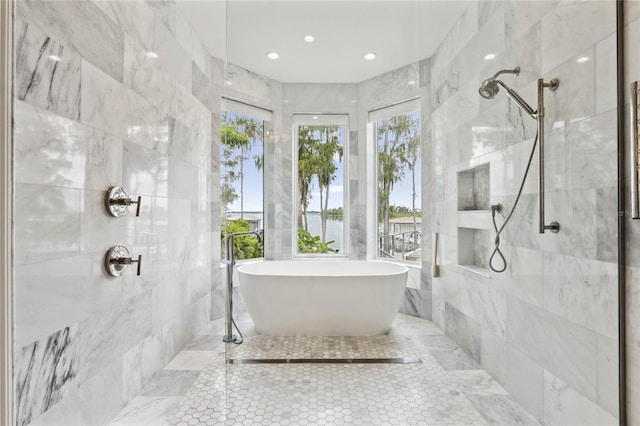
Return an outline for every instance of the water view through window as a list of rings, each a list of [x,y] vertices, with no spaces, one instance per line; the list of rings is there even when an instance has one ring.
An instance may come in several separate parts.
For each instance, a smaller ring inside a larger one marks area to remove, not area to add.
[[[221,240],[223,255],[225,254],[225,242],[228,235],[238,232],[255,231],[263,234],[264,219],[263,210],[263,143],[264,121],[246,115],[224,110],[221,121],[221,139],[220,168],[221,190]],[[234,250],[235,258],[239,260],[263,257],[263,244],[258,243],[257,238],[250,236],[234,238]]]
[[[321,123],[315,124],[300,123],[296,125],[297,155],[297,253],[301,255],[319,255],[345,254],[344,228],[344,177],[346,124],[333,124],[330,118],[324,117]]]
[[[375,122],[375,129],[377,145],[378,229],[378,257],[421,262],[421,186],[420,111],[414,110]]]

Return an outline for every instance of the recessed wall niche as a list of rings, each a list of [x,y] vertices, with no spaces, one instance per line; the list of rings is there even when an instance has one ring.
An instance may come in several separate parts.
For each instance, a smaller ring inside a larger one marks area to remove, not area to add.
[[[463,268],[487,277],[490,276],[488,261],[490,250],[490,240],[491,236],[490,227],[490,167],[488,163],[473,168],[460,171],[457,176],[458,190],[458,265]]]
[[[474,168],[465,170],[458,172],[458,211],[483,210],[489,210],[490,206],[489,201],[490,193],[489,170],[489,163]]]

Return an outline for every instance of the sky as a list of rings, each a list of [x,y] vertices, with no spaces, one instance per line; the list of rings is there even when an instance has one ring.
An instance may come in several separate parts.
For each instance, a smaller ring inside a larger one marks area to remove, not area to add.
[[[249,154],[250,159],[245,161],[244,170],[245,175],[244,184],[244,212],[250,212],[263,211],[263,171],[256,169],[253,158],[263,153],[263,140],[257,140]],[[395,184],[391,196],[391,204],[401,206],[412,207],[412,191],[411,174],[406,169],[404,178]],[[339,162],[335,180],[330,187],[329,208],[343,207],[344,184],[343,179],[343,165]],[[312,197],[309,207],[309,211],[320,211],[317,181],[313,181]],[[421,177],[420,160],[416,166],[416,191],[418,195],[416,208],[420,209]],[[238,198],[229,207],[229,211],[240,212],[240,199]],[[240,194],[240,181],[235,181],[236,193]],[[231,112],[227,112],[230,118],[243,115]],[[419,110],[412,113],[419,119]],[[220,170],[222,176],[225,170]],[[344,143],[341,135],[340,142]]]

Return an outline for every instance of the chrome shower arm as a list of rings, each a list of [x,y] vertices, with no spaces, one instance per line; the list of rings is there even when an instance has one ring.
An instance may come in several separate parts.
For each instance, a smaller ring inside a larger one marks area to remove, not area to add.
[[[503,74],[511,74],[517,76],[518,76],[520,72],[520,68],[521,67],[517,66],[513,69],[506,69],[500,70],[494,74],[494,75],[491,79],[495,80],[497,77]]]

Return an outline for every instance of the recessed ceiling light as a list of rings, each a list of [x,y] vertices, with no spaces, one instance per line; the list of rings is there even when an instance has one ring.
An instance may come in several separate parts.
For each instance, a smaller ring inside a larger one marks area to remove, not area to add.
[[[152,51],[148,51],[146,54],[147,57],[153,59],[159,58],[157,53]]]
[[[314,36],[310,35],[308,35],[304,37],[304,41],[308,43],[313,43],[315,40]]]
[[[275,52],[268,52],[266,55],[268,58],[274,60],[279,58],[279,54]]]
[[[409,81],[407,84],[410,86],[412,86],[416,84],[417,83],[413,80]]]
[[[320,118],[318,116],[314,116],[313,115],[312,119],[316,120]]]
[[[579,58],[575,61],[578,63],[584,63],[589,61],[590,59],[589,57],[585,56]]]
[[[49,57],[48,58],[53,61],[57,62],[61,61],[61,57],[60,57],[56,55],[49,55]]]
[[[489,61],[495,58],[496,58],[496,54],[491,53],[484,56],[484,60],[487,61]]]
[[[229,86],[233,84],[232,81],[227,80],[225,83]]]
[[[376,58],[377,57],[376,53],[372,52],[369,52],[364,54],[364,59],[368,60],[372,60]]]

